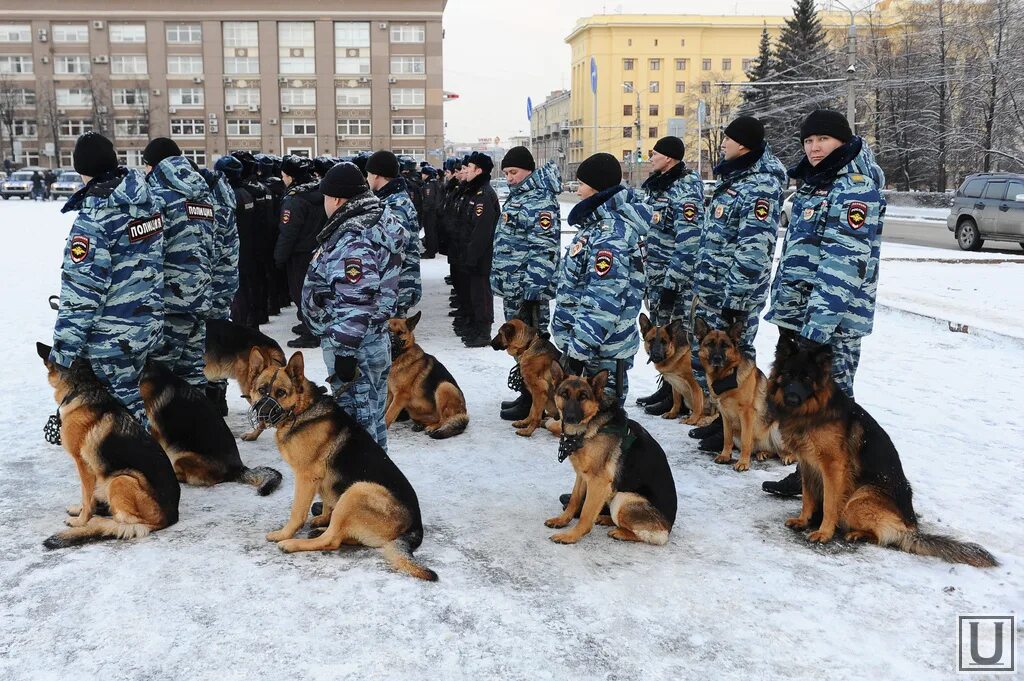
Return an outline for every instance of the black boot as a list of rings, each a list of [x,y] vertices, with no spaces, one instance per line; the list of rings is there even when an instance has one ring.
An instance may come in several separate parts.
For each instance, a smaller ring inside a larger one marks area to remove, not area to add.
[[[566,508],[571,497],[569,493],[560,495],[559,500],[564,510]],[[610,510],[607,504],[602,509],[600,515],[610,515]],[[582,508],[582,504],[579,512],[577,512],[574,517],[579,519]]]
[[[491,324],[473,325],[468,331],[466,336],[463,337],[465,347],[470,348],[477,348],[490,347],[492,337],[491,328]]]
[[[501,409],[500,418],[509,421],[516,421],[524,419],[528,416],[532,405],[532,398],[529,393],[523,392],[517,400],[510,407]]]
[[[447,274],[444,278],[444,282],[449,285],[452,285],[453,281],[452,276]]]
[[[226,386],[215,383],[206,383],[205,393],[208,399],[214,404],[221,416],[227,416],[228,410],[226,399]]]
[[[315,348],[320,346],[319,340],[315,337],[310,335],[305,336],[300,336],[287,342],[287,346],[293,348]]]
[[[304,323],[300,323],[296,325],[291,328],[291,332],[295,334],[300,336],[307,335],[311,335],[311,333]]]
[[[723,428],[720,414],[710,424],[692,429],[688,432],[688,436],[695,439],[702,440],[716,434],[723,435]]]
[[[500,409],[503,411],[512,407],[518,404],[523,398],[524,393],[522,393],[515,398],[511,400],[506,400],[501,402]]]
[[[767,481],[762,484],[762,488],[765,492],[782,497],[794,497],[802,495],[802,488],[801,475],[799,469],[799,465],[795,470],[783,479],[776,481]]]
[[[655,392],[647,396],[638,398],[635,403],[640,406],[646,406],[662,402],[667,398],[671,399],[672,395],[672,391],[671,387],[663,378],[659,377],[659,387]]]
[[[718,432],[710,435],[699,442],[698,448],[700,451],[711,452],[721,452],[724,446],[724,432]]]
[[[673,400],[670,389],[669,394],[666,398],[660,401],[651,403],[644,407],[644,412],[650,415],[660,416],[668,412],[672,408]]]

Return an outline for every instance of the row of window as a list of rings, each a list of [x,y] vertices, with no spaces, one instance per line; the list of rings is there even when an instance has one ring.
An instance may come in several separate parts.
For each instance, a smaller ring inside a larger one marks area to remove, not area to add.
[[[648,69],[652,71],[661,70],[663,59],[659,58],[650,58],[648,61]],[[688,69],[690,59],[686,58],[676,58],[674,61],[676,70],[680,71]],[[635,70],[638,60],[634,58],[622,58],[623,70]],[[732,58],[721,58],[721,71],[731,71],[733,63]],[[703,71],[711,71],[713,68],[713,60],[710,58],[703,58],[701,66]],[[747,72],[752,66],[755,58],[742,58],[742,70]]]
[[[207,135],[207,121],[202,118],[173,118],[170,122],[170,134],[174,137],[199,137]],[[145,136],[149,134],[148,120],[144,118],[115,118],[114,123],[114,133],[116,137]],[[405,136],[420,137],[425,136],[425,119],[419,118],[392,119],[390,132],[394,136]],[[261,122],[257,119],[229,119],[224,122],[228,136],[260,136],[262,132]],[[336,132],[339,137],[369,136],[371,132],[371,119],[344,119],[337,121]],[[296,119],[281,120],[282,134],[286,136],[315,136],[317,127],[314,119]],[[59,136],[66,138],[75,138],[92,129],[92,122],[87,119],[61,119],[59,123]],[[38,123],[33,119],[14,119],[11,130],[15,138],[33,138],[38,136]]]
[[[143,149],[119,149],[117,153],[119,164],[131,167],[140,167],[144,166]],[[37,166],[40,162],[40,155],[38,151],[32,150],[24,150],[14,159],[18,164],[24,166]],[[201,166],[207,165],[207,155],[205,149],[198,149],[182,148],[181,154]],[[397,155],[404,155],[411,156],[418,161],[425,159],[425,150],[421,148],[397,148],[392,151]],[[59,165],[64,168],[73,166],[72,149],[61,149],[59,157]],[[346,156],[353,156],[366,149],[354,149],[339,149],[339,155]]]
[[[660,81],[649,81],[647,91],[651,93],[660,93]],[[635,88],[634,81],[623,81],[622,86],[624,93],[633,93]],[[675,93],[682,94],[686,92],[686,83],[682,81],[675,81]],[[700,85],[701,94],[709,94],[711,90],[711,81],[702,81]],[[731,90],[729,85],[722,86],[724,92],[728,93]]]
[[[313,47],[314,22],[278,22],[278,38],[281,45],[298,47],[303,46]],[[369,47],[370,35],[370,22],[335,22],[335,44],[341,46]],[[256,46],[258,41],[258,22],[223,22],[222,28],[225,46]],[[165,24],[165,36],[168,44],[202,44],[202,26],[197,23]],[[114,43],[146,43],[146,25],[139,23],[109,23],[109,42]],[[89,42],[89,28],[87,23],[71,23],[52,25],[52,38],[54,43],[80,44]],[[395,43],[425,43],[425,24],[392,24],[390,28],[390,42]],[[32,43],[31,24],[0,24],[0,43]]]

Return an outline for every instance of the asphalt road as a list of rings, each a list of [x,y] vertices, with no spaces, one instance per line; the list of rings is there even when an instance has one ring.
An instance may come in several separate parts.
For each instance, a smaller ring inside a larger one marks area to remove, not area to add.
[[[953,234],[948,229],[944,222],[926,222],[887,217],[884,222],[883,241],[960,251]],[[1003,242],[989,241],[982,247],[982,251],[1002,253],[1024,257],[1024,249],[1011,242]]]

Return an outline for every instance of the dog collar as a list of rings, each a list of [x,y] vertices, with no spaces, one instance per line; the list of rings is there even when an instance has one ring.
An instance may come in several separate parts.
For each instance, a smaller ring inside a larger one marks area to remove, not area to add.
[[[738,369],[734,369],[730,374],[712,383],[712,389],[716,395],[720,395],[726,392],[736,389],[738,385],[737,381]]]

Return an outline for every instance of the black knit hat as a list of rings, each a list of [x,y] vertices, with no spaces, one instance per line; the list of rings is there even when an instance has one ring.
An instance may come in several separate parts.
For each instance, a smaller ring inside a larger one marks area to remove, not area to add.
[[[740,116],[731,122],[724,130],[724,134],[734,141],[751,150],[760,148],[764,140],[765,129],[763,123],[759,120],[751,116]]]
[[[396,178],[399,174],[399,162],[397,156],[390,151],[384,150],[380,150],[371,155],[366,163],[366,172],[371,173],[386,178]]]
[[[834,110],[816,110],[807,116],[801,126],[800,132],[801,140],[813,135],[826,135],[839,140],[844,143],[848,142],[854,136],[849,123],[844,115]]]
[[[667,136],[658,140],[654,147],[654,151],[673,159],[681,161],[685,153],[685,146],[682,140],[675,136]]]
[[[73,153],[73,166],[76,172],[89,177],[98,177],[118,167],[118,160],[112,142],[101,134],[94,132],[86,132],[77,139]]]
[[[147,165],[156,166],[163,160],[169,157],[181,155],[181,151],[177,144],[171,139],[166,137],[158,137],[150,141],[143,153],[143,159]]]
[[[536,168],[536,164],[534,158],[529,150],[524,146],[517,146],[508,150],[502,160],[501,165],[501,169],[512,168],[518,168],[533,172]]]
[[[294,155],[288,155],[283,159],[281,167],[281,172],[297,179],[306,179],[311,175],[314,169],[313,161],[306,157]]]
[[[494,166],[492,158],[488,155],[478,151],[474,151],[469,156],[468,163],[471,163],[475,165],[483,171],[483,173],[488,174],[492,171]]]
[[[332,167],[320,182],[320,192],[326,196],[349,199],[359,195],[369,190],[366,180],[357,166],[349,162],[342,162]]]
[[[611,154],[602,152],[590,156],[579,165],[576,174],[577,179],[598,191],[602,191],[620,184],[622,179],[621,167],[618,160]]]

